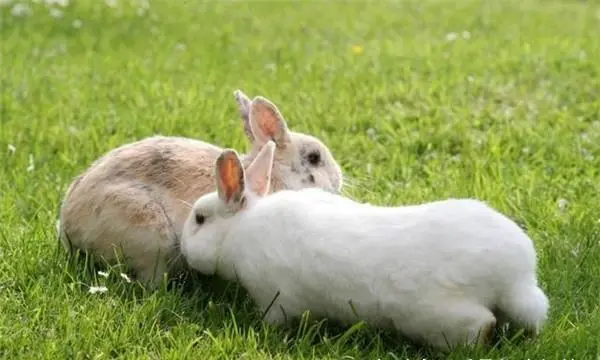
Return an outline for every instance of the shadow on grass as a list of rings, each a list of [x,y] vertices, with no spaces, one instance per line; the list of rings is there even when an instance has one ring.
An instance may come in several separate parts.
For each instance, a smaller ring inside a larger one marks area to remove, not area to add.
[[[82,292],[89,292],[89,284],[98,283],[98,276],[106,277],[103,282],[110,288],[110,296],[117,297],[123,302],[143,303],[151,299],[158,302],[155,318],[147,320],[157,322],[165,329],[171,329],[183,323],[197,323],[202,334],[232,335],[244,338],[251,333],[258,334],[258,342],[270,353],[328,355],[341,357],[349,352],[360,358],[421,359],[476,358],[487,358],[492,350],[500,350],[506,345],[511,346],[516,345],[524,339],[523,333],[505,329],[497,329],[491,347],[480,349],[457,349],[448,355],[408,339],[393,330],[380,330],[372,328],[362,322],[346,327],[330,320],[312,321],[306,316],[293,320],[286,326],[273,326],[262,322],[262,315],[255,307],[249,295],[238,283],[223,280],[215,276],[209,277],[190,270],[182,272],[172,279],[165,279],[157,289],[148,289],[136,281],[128,282],[124,274],[129,273],[124,265],[108,266],[86,254],[75,253],[70,256],[63,251],[57,257],[57,266],[62,267],[65,281],[78,284]]]

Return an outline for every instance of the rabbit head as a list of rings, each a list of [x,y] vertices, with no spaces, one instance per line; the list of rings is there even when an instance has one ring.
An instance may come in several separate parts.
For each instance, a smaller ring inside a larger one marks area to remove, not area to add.
[[[270,183],[276,148],[276,144],[272,141],[267,141],[255,157],[251,164],[245,169],[237,152],[231,149],[224,149],[216,160],[215,177],[217,190],[201,197],[195,202],[189,215],[185,222],[181,239],[181,250],[189,265],[195,269],[207,275],[215,274],[219,256],[219,249],[235,216],[249,208],[259,198],[265,196],[270,190]]]
[[[234,94],[238,103],[241,117],[246,135],[252,143],[252,148],[247,158],[243,159],[245,164],[251,163],[268,141],[273,141],[276,146],[273,163],[271,191],[278,191],[284,188],[294,190],[305,188],[316,187],[336,193],[341,191],[343,184],[343,175],[340,167],[325,144],[315,137],[289,130],[284,118],[276,106],[264,97],[258,96],[251,100],[240,90],[236,90]]]

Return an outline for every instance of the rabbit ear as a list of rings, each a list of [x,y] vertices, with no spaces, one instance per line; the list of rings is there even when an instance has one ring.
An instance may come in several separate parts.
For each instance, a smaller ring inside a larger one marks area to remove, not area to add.
[[[251,141],[255,141],[249,121],[249,116],[251,105],[251,100],[239,89],[234,91],[234,95],[238,104],[239,109],[240,117],[244,126],[244,131],[246,135]]]
[[[238,205],[242,202],[244,189],[245,189],[245,176],[241,161],[236,151],[231,149],[224,149],[216,161],[216,174],[217,190],[219,198],[228,205]]]
[[[277,107],[267,99],[260,96],[257,96],[252,100],[249,117],[250,126],[255,139],[254,142],[260,146],[266,143],[270,140],[274,141],[277,147],[283,148],[290,140],[287,125],[283,117]]]
[[[255,158],[246,170],[247,180],[248,185],[252,192],[262,197],[269,192],[272,168],[273,164],[275,148],[275,143],[272,141],[268,141],[263,147]]]

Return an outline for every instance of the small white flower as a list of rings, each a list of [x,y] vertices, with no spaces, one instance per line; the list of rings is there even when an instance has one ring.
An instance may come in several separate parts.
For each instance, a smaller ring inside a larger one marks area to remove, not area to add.
[[[117,5],[117,0],[105,0],[106,5],[112,8],[116,8],[118,4]]]
[[[458,38],[458,34],[454,32],[449,32],[451,33],[446,34],[446,40],[449,41],[454,41]]]
[[[186,44],[182,43],[178,43],[177,45],[176,43],[175,49],[179,51],[185,51],[186,49]]]
[[[127,274],[123,273],[120,274],[120,275],[127,283],[131,283],[131,279],[129,278]]]
[[[367,136],[372,139],[375,139],[377,135],[377,133],[376,129],[372,128],[368,128],[366,132]]]
[[[565,199],[562,198],[558,200],[558,207],[560,211],[562,211],[566,210],[567,206],[569,205],[569,201]]]
[[[469,39],[471,36],[470,32],[468,31],[463,31],[462,34],[463,39]]]
[[[88,291],[90,294],[103,293],[107,292],[108,291],[107,287],[103,286],[91,286]]]
[[[50,11],[50,16],[54,18],[62,18],[63,14],[63,13],[64,12],[59,9],[55,8],[51,8]]]
[[[16,151],[16,147],[14,145],[10,144],[8,146],[9,153],[10,152],[14,154]]]
[[[32,10],[30,6],[26,4],[22,4],[18,3],[19,4],[15,4],[11,10],[11,15],[17,17],[22,17],[29,16],[32,12]]]
[[[74,19],[76,20],[73,20],[72,25],[74,28],[78,29],[82,27],[82,21],[78,19]]]
[[[98,271],[97,274],[103,277],[108,278],[109,274],[108,272]]]

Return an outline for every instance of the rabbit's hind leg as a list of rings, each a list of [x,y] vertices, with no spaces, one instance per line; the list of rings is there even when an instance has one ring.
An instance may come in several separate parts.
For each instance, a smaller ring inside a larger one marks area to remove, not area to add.
[[[477,303],[466,300],[460,300],[453,303],[442,302],[429,304],[411,315],[407,323],[406,318],[394,322],[396,327],[408,335],[421,340],[440,349],[449,351],[458,346],[482,346],[489,343],[494,331],[497,321],[491,310]]]

